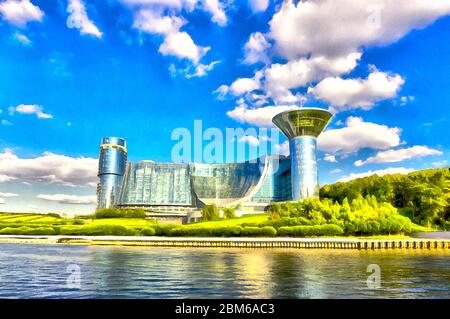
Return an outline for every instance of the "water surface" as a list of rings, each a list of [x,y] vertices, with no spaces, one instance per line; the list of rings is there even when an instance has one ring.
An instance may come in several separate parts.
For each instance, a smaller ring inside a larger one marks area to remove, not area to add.
[[[0,298],[381,298],[450,298],[450,252],[443,250],[392,250],[382,251],[266,249],[180,248],[100,246],[0,244]],[[381,287],[377,289],[367,287],[367,267],[371,264],[379,265],[381,270]]]

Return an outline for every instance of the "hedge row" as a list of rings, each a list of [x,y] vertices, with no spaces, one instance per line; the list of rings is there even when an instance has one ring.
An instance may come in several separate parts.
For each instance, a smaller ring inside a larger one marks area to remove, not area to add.
[[[101,209],[96,212],[92,217],[97,219],[110,218],[145,218],[146,216],[146,211],[142,209],[119,209],[109,208],[107,209]]]
[[[278,235],[283,236],[293,236],[295,237],[300,236],[304,237],[315,236],[338,236],[344,234],[344,230],[340,227],[336,225],[330,224],[324,224],[326,225],[304,226],[284,226],[277,229]]]
[[[142,227],[136,228],[118,225],[92,225],[68,226],[46,227],[37,227],[33,228],[25,226],[19,227],[7,227],[0,230],[0,234],[31,235],[81,235],[98,236],[102,235],[133,236],[168,236],[191,237],[260,237],[287,236],[303,237],[314,236],[336,236],[343,235],[344,231],[341,227],[331,224],[308,226],[283,226],[278,228],[278,230],[271,226],[258,227],[254,226],[247,226],[243,227],[239,226],[214,228],[198,227],[193,227],[170,225],[155,225],[155,227]]]
[[[106,235],[129,236],[151,236],[155,235],[155,229],[148,227],[143,227],[137,230],[136,228],[118,225],[81,225],[79,226],[71,226],[49,227],[37,227],[33,228],[25,226],[17,227],[7,227],[0,230],[0,234],[11,235],[84,235],[95,236]]]

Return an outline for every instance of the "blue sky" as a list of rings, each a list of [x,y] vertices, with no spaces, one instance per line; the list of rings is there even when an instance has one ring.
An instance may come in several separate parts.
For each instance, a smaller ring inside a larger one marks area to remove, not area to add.
[[[403,173],[422,168],[447,166],[449,158],[448,125],[450,98],[448,88],[450,69],[450,1],[404,0],[395,1],[381,0],[358,1],[346,0],[339,6],[336,1],[321,0],[298,3],[267,0],[234,1],[206,0],[62,0],[56,1],[0,0],[0,204],[0,211],[52,211],[87,212],[94,208],[97,157],[100,139],[104,136],[121,136],[128,140],[129,160],[153,159],[159,161],[171,161],[172,131],[180,126],[193,130],[194,120],[202,120],[203,128],[270,127],[270,117],[281,111],[302,105],[329,108],[335,115],[328,129],[319,139],[319,175],[322,184],[372,173]],[[284,138],[269,143],[273,152],[286,153],[287,145]],[[250,148],[264,141],[244,138],[235,143],[248,143]]]

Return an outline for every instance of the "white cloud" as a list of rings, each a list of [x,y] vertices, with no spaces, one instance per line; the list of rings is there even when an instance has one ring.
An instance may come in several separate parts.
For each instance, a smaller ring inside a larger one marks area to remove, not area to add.
[[[15,178],[7,175],[0,174],[0,183],[8,182],[14,180],[15,180]]]
[[[324,156],[324,160],[328,162],[337,163],[336,156],[331,154],[327,154]]]
[[[172,34],[177,33],[182,26],[186,24],[186,20],[181,17],[175,16],[163,16],[153,10],[147,9],[143,9],[138,11],[135,15],[134,20],[134,27],[142,31],[164,35]]]
[[[19,32],[15,32],[14,35],[14,39],[18,42],[26,46],[30,46],[32,45],[32,41],[25,35]]]
[[[238,142],[248,143],[249,145],[254,146],[259,146],[260,142],[260,140],[256,137],[252,135],[244,135],[238,139]]]
[[[330,104],[332,110],[336,112],[352,109],[361,108],[365,110],[371,109],[376,102],[396,96],[401,87],[404,83],[404,79],[399,75],[390,75],[386,73],[378,71],[374,71],[369,75],[367,79],[343,79],[336,77],[329,77],[324,79],[315,86],[308,89],[308,93],[313,95],[314,97]]]
[[[248,2],[252,12],[256,13],[265,11],[268,8],[269,4],[269,0],[249,0]]]
[[[286,141],[281,144],[278,144],[274,145],[275,152],[281,155],[288,156],[290,153],[289,147],[289,143],[290,142]]]
[[[16,155],[10,150],[6,150],[0,154],[0,182],[16,181],[31,182],[55,183],[61,185],[73,187],[78,186],[84,186],[95,187],[97,183],[97,179],[98,159],[79,157],[78,158],[55,154],[47,152],[38,157],[32,158],[21,158]]]
[[[204,10],[210,13],[212,16],[211,20],[216,23],[220,26],[225,26],[227,23],[227,17],[225,13],[223,4],[218,1],[220,0],[204,0],[202,1]]]
[[[341,173],[343,170],[339,168],[337,168],[332,170],[329,172],[333,174]]]
[[[30,115],[31,114],[35,114],[37,118],[42,119],[50,119],[54,117],[50,114],[46,113],[44,113],[42,108],[40,105],[32,104],[21,104],[17,106],[16,106],[14,110],[19,113],[24,114]]]
[[[359,52],[354,52],[345,56],[332,58],[328,58],[324,56],[319,56],[311,58],[302,58],[290,61],[284,64],[273,64],[265,70],[265,90],[275,101],[286,102],[286,97],[293,96],[289,90],[307,85],[312,82],[320,80],[328,76],[333,76],[345,74],[349,72],[355,68],[361,56]]]
[[[448,164],[447,160],[441,160],[443,161],[438,161],[432,162],[432,166],[437,167],[443,167],[447,165]]]
[[[5,126],[11,126],[12,124],[11,122],[5,119],[2,119],[1,122],[2,125]]]
[[[267,51],[272,45],[268,42],[263,34],[259,32],[256,32],[251,34],[247,42],[244,47],[244,53],[245,57],[243,62],[246,64],[253,64],[258,62],[262,62],[266,64],[270,64],[270,60],[267,54]]]
[[[5,204],[5,200],[2,198],[0,198],[0,204]]]
[[[127,5],[133,13],[134,19],[134,27],[139,30],[148,33],[158,34],[163,36],[163,42],[158,49],[160,53],[177,57],[181,59],[189,59],[194,65],[198,64],[200,59],[209,51],[210,47],[203,47],[196,44],[189,33],[180,30],[187,22],[181,15],[183,11],[190,12],[198,9],[209,13],[213,22],[224,27],[227,23],[227,17],[225,11],[225,5],[218,0],[121,0],[121,2]]]
[[[88,195],[82,196],[78,195],[60,194],[51,194],[53,195],[45,194],[40,194],[36,196],[39,199],[41,199],[49,201],[53,201],[65,204],[95,204],[96,202],[96,196],[94,195]]]
[[[191,74],[192,73],[186,73],[186,78],[198,77],[202,77],[207,75],[207,73],[214,69],[215,66],[221,62],[222,61],[214,61],[208,64],[203,64],[199,63],[196,67],[195,65],[195,72]]]
[[[290,105],[286,106],[281,105],[275,106],[269,106],[258,108],[249,108],[244,104],[236,106],[236,108],[226,113],[229,117],[241,123],[247,123],[253,125],[264,127],[272,126],[272,118],[276,115],[281,112],[298,108],[299,107]]]
[[[21,27],[25,27],[28,22],[35,21],[42,21],[44,13],[39,7],[30,2],[30,0],[7,0],[0,3],[0,13],[3,17],[3,19],[16,26]]]
[[[396,168],[390,168],[372,171],[371,170],[367,172],[359,173],[353,173],[338,180],[340,182],[347,182],[354,179],[366,177],[374,175],[382,176],[386,175],[395,174],[407,174],[415,171],[416,170],[409,168],[400,167]]]
[[[75,28],[79,29],[81,34],[86,34],[94,36],[98,38],[102,38],[102,33],[97,27],[89,18],[86,12],[85,3],[81,0],[68,0],[67,12],[71,14],[67,19],[67,26],[70,28]]]
[[[357,51],[364,47],[385,45],[395,42],[413,29],[419,29],[428,25],[437,19],[450,13],[450,2],[446,0],[367,0],[363,1],[357,0],[342,0],[300,1],[295,4],[290,0],[283,3],[280,10],[274,15],[270,23],[270,34],[275,41],[279,52],[288,59],[295,59],[302,56],[313,55],[320,55],[335,56]]]
[[[202,56],[209,51],[210,47],[205,47],[197,46],[194,42],[189,34],[185,32],[177,32],[179,33],[174,33],[167,36],[164,41],[159,48],[159,52],[160,52],[164,55],[172,55],[181,58],[185,58],[190,60],[194,63],[197,64]]]
[[[318,138],[318,149],[333,154],[349,154],[365,148],[378,149],[382,150],[397,146],[400,144],[400,136],[401,130],[396,127],[391,128],[387,126],[369,122],[364,122],[363,118],[355,117],[349,117],[346,121],[346,126],[342,128],[325,130]]]
[[[231,93],[236,96],[242,95],[249,92],[259,89],[260,87],[259,79],[255,77],[256,78],[239,78],[232,83],[229,88]]]
[[[415,99],[415,97],[410,95],[406,96],[402,96],[400,99],[400,105],[404,106],[405,105],[409,103],[409,102],[413,102]]]
[[[359,160],[354,163],[356,166],[360,166],[368,164],[381,163],[391,163],[400,162],[409,159],[418,157],[422,157],[432,155],[441,155],[442,153],[441,151],[429,148],[426,146],[413,146],[408,148],[394,150],[390,150],[379,152],[376,155],[365,160]]]
[[[6,192],[8,193],[6,193],[0,192],[0,197],[18,197],[19,195],[20,194],[12,193]]]

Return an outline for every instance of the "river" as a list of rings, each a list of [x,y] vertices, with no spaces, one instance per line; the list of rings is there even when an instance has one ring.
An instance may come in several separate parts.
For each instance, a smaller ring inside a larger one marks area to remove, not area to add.
[[[177,248],[64,245],[0,244],[0,298],[450,298],[450,252],[446,250],[378,250],[372,251],[338,250],[263,249]],[[368,276],[379,274],[380,276],[367,283]]]

